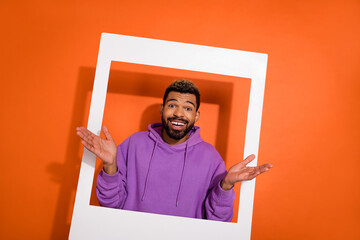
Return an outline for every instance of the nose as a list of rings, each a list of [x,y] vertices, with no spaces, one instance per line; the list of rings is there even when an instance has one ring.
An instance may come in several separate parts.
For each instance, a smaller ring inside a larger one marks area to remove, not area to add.
[[[176,108],[176,109],[173,114],[175,114],[173,115],[180,118],[184,117],[184,110],[181,108]]]

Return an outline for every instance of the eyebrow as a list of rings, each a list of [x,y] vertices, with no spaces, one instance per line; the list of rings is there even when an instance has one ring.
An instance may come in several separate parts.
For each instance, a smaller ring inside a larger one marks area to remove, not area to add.
[[[166,102],[166,103],[170,101],[174,101],[178,102],[178,100],[176,99],[168,99]],[[190,101],[186,101],[186,103],[192,104],[195,108],[196,107],[194,103]]]

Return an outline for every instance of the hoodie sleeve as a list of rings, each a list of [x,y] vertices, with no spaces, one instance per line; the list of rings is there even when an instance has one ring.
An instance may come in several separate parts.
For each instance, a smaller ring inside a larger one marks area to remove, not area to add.
[[[125,154],[129,140],[125,140],[122,144],[117,147],[117,165],[118,171],[113,175],[108,175],[103,169],[99,174],[97,178],[97,182],[96,191],[97,198],[101,206],[115,208],[123,208],[127,196],[126,183],[126,154]]]
[[[225,176],[227,172],[222,158],[220,163],[217,167],[214,173],[211,184],[212,188],[211,188],[207,197],[205,201],[205,209],[206,219],[213,220],[230,222],[232,218],[233,214],[233,208],[235,196],[233,189],[225,191],[221,188],[220,183]]]

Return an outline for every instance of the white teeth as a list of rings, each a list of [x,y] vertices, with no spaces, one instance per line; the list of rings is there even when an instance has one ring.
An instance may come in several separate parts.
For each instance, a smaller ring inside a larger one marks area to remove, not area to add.
[[[185,123],[175,122],[170,122],[174,125],[183,126],[184,124]]]

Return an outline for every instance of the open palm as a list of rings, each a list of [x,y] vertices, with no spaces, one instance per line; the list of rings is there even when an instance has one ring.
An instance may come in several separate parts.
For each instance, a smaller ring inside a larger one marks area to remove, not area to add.
[[[246,167],[246,165],[255,159],[255,155],[251,155],[239,163],[236,164],[230,168],[227,174],[222,181],[221,186],[224,190],[228,190],[232,188],[236,182],[238,182],[246,180],[250,180],[254,178],[260,174],[267,171],[273,166],[269,163],[254,167]]]
[[[77,130],[77,135],[82,139],[81,143],[83,144],[85,148],[92,152],[96,155],[102,160],[104,165],[111,165],[116,164],[116,149],[117,151],[116,145],[108,130],[104,125],[102,129],[106,139],[104,139],[94,134],[87,129],[83,127],[79,127],[75,129]]]

